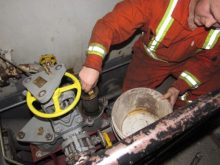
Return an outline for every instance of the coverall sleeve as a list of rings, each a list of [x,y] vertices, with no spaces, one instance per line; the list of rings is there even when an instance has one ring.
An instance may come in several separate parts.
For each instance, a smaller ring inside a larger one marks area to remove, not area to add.
[[[98,70],[100,73],[101,71],[102,62],[105,56],[109,51],[111,45],[120,43],[124,41],[133,35],[136,30],[145,24],[149,20],[151,11],[151,6],[152,0],[124,0],[116,5],[113,11],[104,16],[102,19],[98,20],[93,29],[87,53],[87,59],[83,66],[92,68]]]
[[[220,41],[219,39],[217,43],[212,50],[203,50],[198,53],[185,64],[185,69],[181,74],[178,79],[174,82],[173,86],[178,89],[179,89],[181,94],[184,94],[187,90],[194,89],[205,83],[211,79],[214,74],[217,70],[217,69],[220,64]]]

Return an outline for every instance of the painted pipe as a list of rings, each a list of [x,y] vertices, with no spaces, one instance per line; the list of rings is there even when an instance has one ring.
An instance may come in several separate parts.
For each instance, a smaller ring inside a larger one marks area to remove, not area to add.
[[[208,118],[215,112],[217,112],[220,105],[220,88],[211,92],[206,95],[200,97],[193,102],[182,107],[170,114],[150,125],[144,128],[130,136],[122,140],[115,144],[111,147],[96,155],[91,157],[87,160],[77,163],[77,165],[124,165],[133,164],[138,161],[154,152],[154,151],[184,132],[188,130],[192,127]]]

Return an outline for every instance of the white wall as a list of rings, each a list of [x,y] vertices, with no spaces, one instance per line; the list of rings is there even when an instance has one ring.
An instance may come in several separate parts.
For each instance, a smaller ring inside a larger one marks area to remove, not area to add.
[[[13,49],[12,54],[12,60],[17,64],[32,63],[37,62],[42,54],[54,54],[57,58],[58,63],[64,63],[67,68],[71,68],[74,67],[75,72],[79,71],[85,59],[85,54],[93,27],[97,20],[113,9],[114,5],[121,0],[0,0],[0,49]],[[110,59],[117,57],[120,50],[116,50],[111,53]],[[123,49],[121,54],[129,54],[131,50],[130,45],[129,48]]]

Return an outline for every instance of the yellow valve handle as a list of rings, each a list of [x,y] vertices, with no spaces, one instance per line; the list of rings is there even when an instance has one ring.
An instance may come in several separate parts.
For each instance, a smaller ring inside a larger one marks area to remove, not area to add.
[[[112,143],[107,133],[105,132],[102,133],[105,140],[107,144],[106,148],[108,148],[112,146]]]
[[[56,89],[52,97],[54,104],[55,108],[55,112],[50,114],[44,113],[39,111],[34,108],[33,103],[36,99],[37,98],[33,97],[29,91],[27,92],[27,96],[26,101],[27,99],[27,104],[29,108],[32,112],[33,113],[38,116],[44,118],[53,118],[61,116],[67,113],[75,107],[75,106],[78,102],[80,98],[81,94],[81,86],[79,81],[76,77],[71,74],[67,72],[66,71],[65,76],[66,76],[72,79],[74,82],[73,84],[59,88]],[[59,98],[62,93],[66,91],[67,91],[73,89],[77,89],[77,93],[75,98],[73,102],[67,107],[65,109],[61,109],[59,103]]]
[[[44,65],[49,62],[50,63],[53,65],[56,65],[54,64],[58,61],[56,61],[56,57],[52,54],[44,54],[46,55],[42,55],[39,60],[40,64],[43,65]]]

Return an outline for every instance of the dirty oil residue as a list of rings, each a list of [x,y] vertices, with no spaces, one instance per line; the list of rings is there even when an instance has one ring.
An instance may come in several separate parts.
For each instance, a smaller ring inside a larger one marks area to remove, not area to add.
[[[125,119],[122,124],[122,131],[124,135],[128,136],[143,128],[152,123],[158,120],[159,118],[155,115],[147,111],[147,108],[139,107],[141,108],[136,108],[136,109],[128,113]]]
[[[134,110],[128,113],[127,116],[135,115],[141,113],[146,113],[144,112],[148,111],[148,109],[143,107],[138,107],[140,108],[137,108]]]

